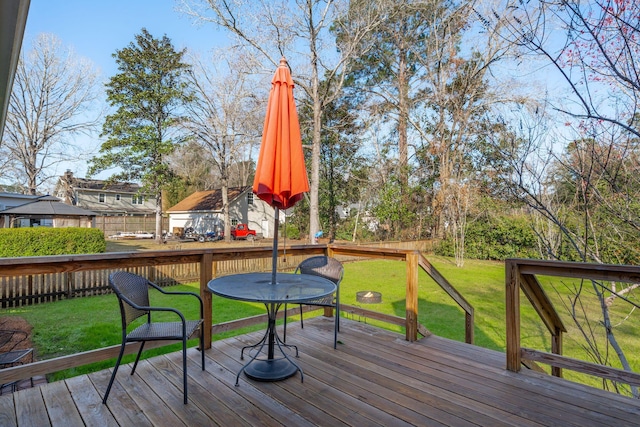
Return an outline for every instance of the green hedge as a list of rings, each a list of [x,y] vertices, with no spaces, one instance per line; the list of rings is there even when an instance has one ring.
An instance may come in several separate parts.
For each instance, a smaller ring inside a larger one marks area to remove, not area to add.
[[[99,229],[70,227],[66,228],[52,228],[39,227],[35,228],[6,228],[0,229],[0,257],[16,257],[73,254],[103,253],[106,249],[106,244],[103,232]]]
[[[527,217],[523,216],[499,216],[497,217],[484,217],[479,220],[469,223],[465,238],[465,258],[487,260],[503,260],[509,258],[541,258],[537,246],[537,238]],[[454,256],[453,240],[447,238],[434,248],[435,255]]]

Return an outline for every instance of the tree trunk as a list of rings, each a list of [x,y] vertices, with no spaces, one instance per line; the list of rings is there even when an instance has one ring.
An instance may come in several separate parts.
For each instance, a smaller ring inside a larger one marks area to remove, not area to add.
[[[163,240],[162,229],[162,193],[159,189],[156,194],[156,200],[155,215],[156,219],[155,226],[155,244],[161,244]]]
[[[312,244],[316,243],[315,238],[316,233],[320,230],[319,211],[319,177],[320,159],[321,137],[322,107],[319,91],[318,59],[317,48],[317,34],[312,22],[310,22],[310,36],[309,40],[311,53],[312,77],[311,84],[311,88],[313,104],[313,122],[312,145],[311,179],[310,182],[310,208],[309,239]]]

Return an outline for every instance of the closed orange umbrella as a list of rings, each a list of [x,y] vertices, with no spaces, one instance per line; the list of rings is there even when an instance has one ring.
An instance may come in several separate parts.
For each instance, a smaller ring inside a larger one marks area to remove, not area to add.
[[[309,191],[309,186],[302,147],[300,127],[293,94],[294,84],[286,60],[282,58],[273,78],[264,125],[261,145],[253,187],[253,192],[260,198],[274,207],[281,209],[286,209],[293,206],[303,197],[304,193]]]
[[[302,147],[300,127],[293,94],[294,85],[286,59],[282,58],[273,78],[268,103],[264,126],[260,151],[253,186],[253,192],[261,199],[275,207],[272,282],[276,281],[279,210],[290,208],[303,198],[305,192],[309,192],[309,186]]]

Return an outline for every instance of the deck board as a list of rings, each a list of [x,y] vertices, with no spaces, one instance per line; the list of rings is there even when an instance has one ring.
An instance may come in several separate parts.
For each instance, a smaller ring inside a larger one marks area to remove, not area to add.
[[[296,361],[304,370],[304,383],[299,373],[284,381],[270,383],[252,381],[241,374],[239,386],[235,386],[236,374],[243,364],[239,357],[241,347],[260,339],[260,332],[214,341],[212,349],[206,352],[206,372],[200,369],[200,353],[195,348],[188,351],[188,381],[189,405],[182,404],[182,360],[180,351],[141,361],[134,376],[130,375],[131,365],[123,365],[118,372],[107,405],[100,403],[111,374],[110,369],[0,396],[0,425],[25,427],[33,425],[168,426],[216,425],[221,426],[312,426],[317,425],[350,426],[426,425],[433,426],[636,426],[640,417],[640,401],[531,371],[516,373],[505,370],[505,354],[433,336],[410,344],[399,335],[347,319],[342,320],[338,350],[332,348],[332,319],[320,318],[308,319],[303,330],[296,321],[288,325],[288,342],[298,344],[300,356]]]
[[[512,393],[512,389],[503,389],[501,380],[494,375],[478,377],[486,366],[480,361],[474,360],[468,362],[473,365],[473,371],[459,373],[447,369],[442,369],[442,365],[448,363],[447,359],[455,356],[450,354],[439,354],[431,360],[413,356],[409,358],[401,352],[402,346],[387,344],[378,349],[380,359],[387,359],[390,363],[390,371],[395,373],[400,378],[407,378],[408,384],[415,388],[416,392],[431,395],[439,396],[449,402],[448,408],[453,406],[452,412],[456,412],[459,406],[463,407],[469,421],[479,421],[484,425],[499,425],[503,422],[507,425],[513,425],[513,418],[519,415],[521,405],[517,396]],[[532,414],[525,413],[516,419],[519,425],[535,425],[548,419],[548,415],[553,415],[554,408],[543,408]],[[358,344],[373,351],[376,347],[371,347],[365,341]],[[510,415],[511,420],[503,421]],[[563,425],[568,425],[563,421]]]
[[[55,426],[83,425],[82,418],[75,405],[65,382],[59,381],[50,384],[46,387],[40,388],[51,424]]]

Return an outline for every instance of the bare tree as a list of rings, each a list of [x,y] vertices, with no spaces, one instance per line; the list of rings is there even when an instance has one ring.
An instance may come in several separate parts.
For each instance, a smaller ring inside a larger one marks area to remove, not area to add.
[[[97,74],[88,62],[76,58],[71,50],[64,49],[59,39],[52,35],[42,34],[35,40],[32,50],[26,55],[21,56],[16,73],[8,110],[6,126],[1,149],[14,176],[22,181],[29,194],[36,194],[41,185],[55,174],[55,164],[72,159],[74,155],[80,155],[79,147],[71,139],[81,133],[90,133],[96,126],[99,115],[91,110],[93,102],[97,99],[96,88]]]
[[[380,18],[378,1],[351,2],[344,0],[297,0],[293,2],[285,0],[237,0],[232,2],[227,0],[181,0],[181,11],[191,17],[197,22],[211,22],[227,30],[251,56],[245,64],[247,69],[268,75],[272,75],[282,56],[286,57],[291,67],[294,81],[303,91],[312,106],[312,122],[308,125],[311,142],[310,215],[309,233],[310,241],[314,241],[314,237],[320,227],[318,199],[322,118],[323,108],[339,94],[347,68],[357,49],[362,48],[361,38],[376,26]],[[349,26],[342,32],[350,36],[340,40],[337,46],[335,38],[329,31],[331,27]],[[320,78],[330,83],[321,87]]]
[[[484,25],[489,28],[499,28],[505,39],[520,50],[521,55],[533,54],[554,68],[569,93],[569,97],[564,96],[553,106],[557,111],[579,120],[609,122],[640,138],[640,131],[637,120],[640,92],[640,3],[631,1],[599,0],[588,2],[576,0],[542,0],[531,2],[508,0],[503,8],[483,17]]]
[[[550,119],[541,105],[521,109],[519,119],[503,133],[496,132],[493,145],[502,151],[493,157],[501,164],[495,167],[513,194],[535,212],[533,224],[541,244],[541,255],[548,258],[613,263],[637,263],[640,258],[635,243],[638,238],[638,225],[640,186],[639,155],[636,140],[614,125],[608,125],[608,132],[601,126],[576,128],[573,139],[569,140],[564,151],[559,153],[552,146],[563,140],[553,129]],[[621,310],[612,311],[611,307],[617,301],[630,303],[631,313],[637,306],[628,297],[638,284],[624,285],[593,280],[591,283],[564,284],[565,289],[557,293],[566,312],[584,340],[582,346],[589,358],[603,364],[621,365],[625,370],[632,370],[622,347],[617,339],[614,318]],[[614,382],[604,382],[605,387],[610,387],[619,392],[626,387]],[[593,311],[594,304],[600,308],[600,318],[594,318]],[[631,395],[640,396],[637,387],[631,387]]]
[[[224,234],[226,241],[231,239],[231,224],[229,212],[228,190],[233,167],[244,164],[249,157],[253,147],[259,143],[261,123],[259,118],[265,105],[262,101],[266,98],[255,95],[259,91],[246,73],[232,59],[215,63],[211,69],[200,61],[196,60],[190,77],[191,83],[195,90],[196,99],[188,108],[189,118],[184,124],[194,140],[206,151],[216,170],[216,174],[220,179],[223,203],[224,227]],[[234,58],[227,52],[218,52],[215,57]],[[244,176],[244,182],[249,178]]]

